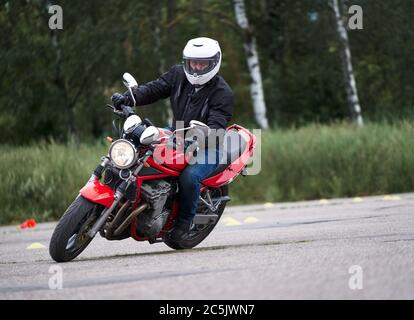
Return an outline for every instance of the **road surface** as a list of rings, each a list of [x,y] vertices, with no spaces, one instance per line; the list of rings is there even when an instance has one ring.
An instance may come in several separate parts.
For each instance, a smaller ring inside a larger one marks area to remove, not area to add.
[[[162,243],[151,244],[130,240],[109,242],[97,236],[87,249],[74,261],[62,264],[54,263],[49,256],[47,248],[55,223],[41,224],[34,229],[19,230],[14,226],[0,227],[0,299],[204,299],[399,299],[414,299],[414,193],[394,195],[360,198],[321,200],[305,202],[279,203],[229,207],[216,228],[204,242],[192,250],[174,251]]]

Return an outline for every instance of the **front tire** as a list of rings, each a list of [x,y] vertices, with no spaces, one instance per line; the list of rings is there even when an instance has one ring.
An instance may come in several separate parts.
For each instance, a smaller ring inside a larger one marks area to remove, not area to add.
[[[50,241],[49,250],[50,256],[57,262],[65,262],[73,260],[76,257],[86,248],[93,238],[90,238],[87,233],[96,220],[100,211],[102,211],[102,207],[84,198],[83,196],[79,195],[67,209],[63,216],[60,219],[54,231]]]
[[[221,203],[216,212],[218,218],[214,224],[203,226],[200,229],[198,225],[192,225],[189,239],[180,241],[173,241],[167,237],[165,240],[165,244],[171,248],[177,250],[186,249],[190,249],[196,246],[200,243],[209,235],[216,225],[220,219],[226,206],[227,202],[223,202],[225,203]],[[217,197],[224,196],[228,195],[228,185],[218,188],[210,189],[212,198]],[[201,202],[198,203],[197,213],[209,213],[207,207]]]

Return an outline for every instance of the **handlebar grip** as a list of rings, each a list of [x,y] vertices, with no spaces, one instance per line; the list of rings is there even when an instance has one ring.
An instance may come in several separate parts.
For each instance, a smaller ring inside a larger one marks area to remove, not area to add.
[[[117,108],[114,106],[107,104],[106,106],[109,108],[111,108],[113,112],[114,113],[119,116],[122,117],[127,117],[132,114],[134,113],[132,109],[131,111],[131,107],[127,106],[123,104],[119,105],[119,107]],[[127,109],[129,108],[130,110]]]
[[[118,107],[123,111],[121,112],[124,112],[126,105],[122,104]]]
[[[122,104],[121,103],[120,107],[125,118],[129,117],[131,115],[135,114],[134,110],[129,106]]]

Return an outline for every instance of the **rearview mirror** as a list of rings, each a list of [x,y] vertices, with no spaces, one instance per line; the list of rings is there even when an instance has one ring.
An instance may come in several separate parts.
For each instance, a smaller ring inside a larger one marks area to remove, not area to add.
[[[134,96],[131,88],[135,86],[138,86],[138,84],[134,77],[130,74],[128,73],[124,73],[123,76],[123,82],[126,87],[127,87],[134,104],[133,107],[137,106],[136,105],[135,97]]]
[[[123,76],[123,81],[124,85],[128,88],[135,86],[139,85],[138,84],[134,77],[130,74],[128,73],[124,73]]]

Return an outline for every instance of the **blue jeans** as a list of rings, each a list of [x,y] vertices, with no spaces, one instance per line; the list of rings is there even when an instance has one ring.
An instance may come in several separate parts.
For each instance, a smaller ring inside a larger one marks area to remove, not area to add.
[[[191,222],[195,215],[198,203],[198,199],[200,194],[201,181],[206,178],[216,170],[219,162],[218,160],[221,153],[218,149],[207,149],[206,147],[205,153],[201,153],[196,156],[197,162],[193,164],[190,164],[184,169],[179,178],[180,196],[179,214],[177,221],[180,224],[186,224]],[[207,161],[209,156],[212,161]],[[215,162],[213,163],[207,163],[209,162]]]

